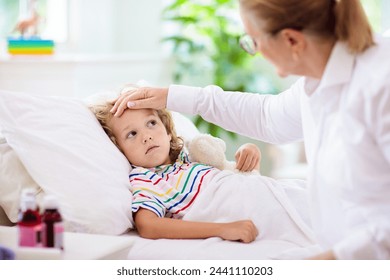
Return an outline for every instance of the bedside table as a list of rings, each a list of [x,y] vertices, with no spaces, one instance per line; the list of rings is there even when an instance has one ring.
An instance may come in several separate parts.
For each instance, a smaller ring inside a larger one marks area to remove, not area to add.
[[[133,238],[130,236],[116,236],[93,234],[78,233],[68,232],[64,232],[64,250],[48,248],[39,248],[19,247],[17,244],[17,227],[0,226],[0,244],[11,249],[15,252],[17,259],[36,259],[40,260],[47,259],[89,260],[98,259],[127,259],[128,252],[133,243]]]

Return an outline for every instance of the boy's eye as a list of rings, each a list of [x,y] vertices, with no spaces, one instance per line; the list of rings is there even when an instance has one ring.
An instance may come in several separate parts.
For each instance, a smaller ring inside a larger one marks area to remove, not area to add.
[[[135,131],[131,131],[127,134],[127,138],[131,138],[135,136],[136,136],[137,132]]]
[[[147,125],[149,127],[155,126],[157,123],[157,121],[156,120],[152,120],[148,122]]]

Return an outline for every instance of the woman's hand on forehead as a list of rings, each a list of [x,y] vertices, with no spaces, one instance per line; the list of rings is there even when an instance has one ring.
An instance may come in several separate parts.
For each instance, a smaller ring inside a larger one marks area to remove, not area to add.
[[[110,112],[113,113],[116,117],[120,117],[126,109],[140,109],[145,108],[158,109],[162,109],[166,107],[168,91],[168,88],[156,88],[145,87],[141,88],[137,88],[129,90],[123,93],[119,96]]]

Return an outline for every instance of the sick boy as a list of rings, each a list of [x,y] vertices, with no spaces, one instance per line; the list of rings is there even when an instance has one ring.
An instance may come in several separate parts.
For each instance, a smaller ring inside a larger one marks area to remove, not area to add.
[[[183,140],[176,135],[171,115],[166,109],[158,110],[149,109],[127,110],[119,117],[114,116],[110,111],[113,106],[113,102],[107,102],[101,105],[95,105],[90,107],[111,140],[126,157],[132,166],[132,170],[129,176],[133,197],[132,208],[135,225],[141,237],[153,239],[165,238],[176,239],[197,239],[213,237],[219,237],[226,240],[234,240],[246,243],[254,241],[259,232],[251,220],[241,220],[224,223],[219,223],[196,221],[187,221],[182,219],[196,199],[214,176],[220,171],[214,167],[195,162],[190,162],[187,155],[183,149]],[[245,144],[239,148],[236,154],[237,168],[241,171],[251,171],[259,168],[260,152],[254,144]]]

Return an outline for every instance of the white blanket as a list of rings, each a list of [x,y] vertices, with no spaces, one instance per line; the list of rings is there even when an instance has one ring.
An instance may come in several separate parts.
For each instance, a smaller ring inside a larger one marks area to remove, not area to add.
[[[247,219],[251,219],[256,225],[259,231],[259,235],[255,241],[248,244],[222,240],[218,238],[211,238],[204,240],[169,240],[165,239],[153,240],[138,238],[128,255],[129,259],[261,259],[302,258],[316,253],[318,250],[308,223],[306,193],[303,180],[276,180],[258,175],[245,175],[234,173],[230,171],[222,171],[203,190],[184,218],[185,220],[219,222],[226,222]]]
[[[253,221],[257,227],[260,233],[257,240],[281,240],[293,243],[299,246],[307,246],[313,244],[313,239],[311,231],[307,224],[303,220],[286,194],[284,190],[285,180],[283,184],[271,178],[258,175],[250,175],[238,173],[234,173],[230,171],[223,171],[218,174],[203,190],[188,213],[184,218],[186,220],[220,222],[227,222],[245,219],[249,219]],[[305,203],[304,193],[302,193],[301,203]]]

